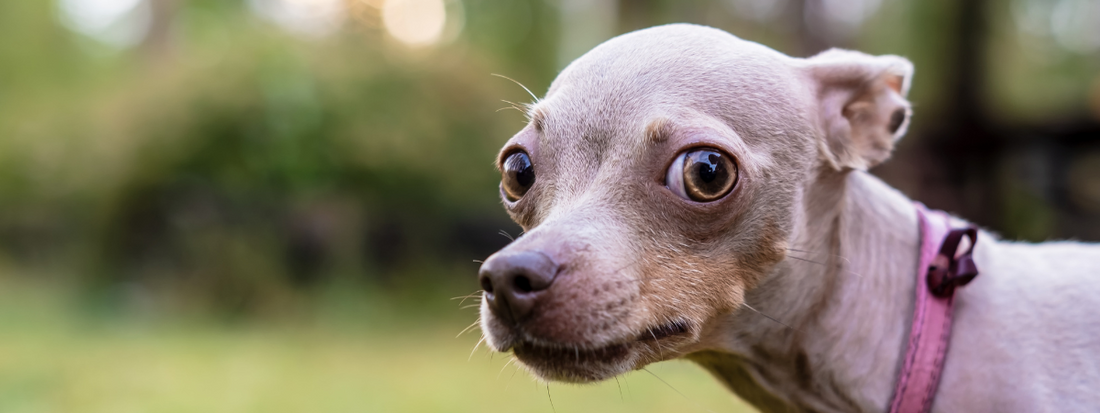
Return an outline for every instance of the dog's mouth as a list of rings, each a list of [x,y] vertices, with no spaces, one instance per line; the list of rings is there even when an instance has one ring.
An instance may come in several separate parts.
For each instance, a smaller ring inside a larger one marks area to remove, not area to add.
[[[648,329],[640,335],[638,337],[638,341],[656,341],[674,336],[685,334],[689,331],[687,323],[682,321],[675,321]]]
[[[517,359],[532,369],[536,374],[550,379],[573,382],[588,382],[606,379],[665,357],[664,352],[670,350],[662,341],[686,334],[691,330],[686,322],[677,321],[649,328],[632,339],[597,347],[590,347],[531,340],[521,340],[515,343],[512,349]],[[635,365],[641,359],[646,361],[641,365]]]

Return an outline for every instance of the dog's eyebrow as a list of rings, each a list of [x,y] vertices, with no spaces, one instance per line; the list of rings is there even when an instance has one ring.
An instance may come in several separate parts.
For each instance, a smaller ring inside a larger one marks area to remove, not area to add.
[[[547,117],[546,110],[542,106],[538,106],[533,108],[530,112],[530,122],[535,125],[536,130],[541,131],[544,129],[546,117]]]
[[[649,122],[645,129],[645,135],[647,143],[655,144],[657,143],[661,143],[668,140],[672,133],[672,127],[671,123],[667,118],[659,117]]]

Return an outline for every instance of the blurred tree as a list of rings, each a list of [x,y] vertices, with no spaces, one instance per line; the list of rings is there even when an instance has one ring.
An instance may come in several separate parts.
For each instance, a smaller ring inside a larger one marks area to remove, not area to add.
[[[1100,240],[1100,180],[1093,178],[1100,148],[1100,15],[1095,2],[1076,0],[947,1],[875,0],[315,0],[131,0],[86,16],[93,1],[23,1],[0,2],[0,260],[13,264],[48,267],[101,290],[139,290],[199,305],[247,312],[275,306],[304,291],[334,283],[355,282],[395,290],[454,285],[474,290],[475,263],[509,241],[497,231],[518,232],[498,205],[497,176],[491,165],[500,144],[523,126],[523,115],[502,108],[501,99],[523,102],[531,98],[520,88],[489,73],[507,74],[541,95],[563,65],[611,35],[653,25],[683,21],[712,25],[795,56],[808,56],[832,46],[908,56],[918,72],[910,98],[917,106],[915,123],[894,159],[874,171],[896,187],[934,207],[950,209],[1015,238],[1075,237]],[[417,1],[432,3],[444,16],[427,43],[411,44],[395,35],[386,7]]]

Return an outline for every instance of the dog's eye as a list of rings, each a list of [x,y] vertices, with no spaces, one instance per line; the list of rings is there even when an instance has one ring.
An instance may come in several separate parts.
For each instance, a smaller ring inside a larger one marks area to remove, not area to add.
[[[731,157],[715,149],[707,148],[700,148],[680,153],[666,172],[666,186],[675,193],[683,198],[699,202],[710,202],[721,198],[731,191],[737,181],[738,173],[737,166]]]
[[[535,173],[529,157],[525,152],[519,151],[508,155],[503,164],[502,188],[507,198],[511,201],[516,201],[522,197],[530,188],[535,183]]]

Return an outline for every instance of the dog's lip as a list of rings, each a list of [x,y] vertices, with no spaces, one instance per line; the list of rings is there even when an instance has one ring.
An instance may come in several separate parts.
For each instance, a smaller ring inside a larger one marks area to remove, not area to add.
[[[632,369],[638,369],[642,365],[679,353],[667,351],[675,348],[659,342],[659,340],[672,339],[676,336],[687,334],[691,331],[690,324],[686,322],[669,322],[646,330],[630,339],[597,346],[571,344],[548,341],[536,338],[518,338],[507,345],[516,359],[541,377],[552,380],[582,383],[603,380]]]
[[[689,327],[687,323],[682,321],[673,321],[671,322],[654,327],[648,329],[637,337],[637,341],[656,341],[661,339],[683,334],[687,333],[689,331]]]
[[[522,360],[536,359],[541,360],[550,360],[573,361],[578,363],[593,361],[606,361],[619,359],[625,357],[629,354],[630,342],[612,344],[593,348],[557,344],[548,344],[529,341],[523,341],[516,344],[511,351]]]
[[[539,340],[532,340],[520,339],[512,345],[513,352],[522,359],[530,357],[545,359],[555,359],[563,357],[568,357],[578,361],[582,359],[590,360],[594,358],[598,360],[606,360],[625,356],[632,345],[638,343],[650,343],[667,338],[688,333],[690,329],[688,323],[681,321],[674,321],[646,329],[632,340],[622,341],[594,347],[550,342]]]

